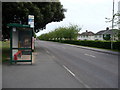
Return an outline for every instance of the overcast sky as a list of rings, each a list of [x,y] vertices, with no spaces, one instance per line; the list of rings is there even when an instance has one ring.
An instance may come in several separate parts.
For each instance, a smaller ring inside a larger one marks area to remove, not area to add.
[[[79,25],[79,27],[82,27],[82,31],[81,29],[80,34],[81,32],[85,32],[86,30],[91,31],[95,33],[101,30],[103,30],[107,28],[105,27],[110,27],[111,25],[111,23],[107,23],[104,21],[106,21],[105,17],[110,18],[112,17],[112,10],[113,0],[60,0],[61,3],[66,10],[67,8],[67,12],[65,14],[65,19],[62,20],[64,21],[58,22],[54,22],[47,24],[46,29],[41,31],[38,34],[37,32],[37,36],[41,35],[41,34],[49,32],[61,26],[67,26],[71,23],[72,24]],[[117,13],[118,9],[118,1],[120,1],[120,0],[115,0],[115,13]]]

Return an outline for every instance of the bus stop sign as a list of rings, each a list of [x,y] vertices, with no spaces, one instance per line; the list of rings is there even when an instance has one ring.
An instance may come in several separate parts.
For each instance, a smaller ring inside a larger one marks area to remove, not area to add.
[[[29,24],[31,28],[34,28],[34,15],[28,15],[28,26]]]

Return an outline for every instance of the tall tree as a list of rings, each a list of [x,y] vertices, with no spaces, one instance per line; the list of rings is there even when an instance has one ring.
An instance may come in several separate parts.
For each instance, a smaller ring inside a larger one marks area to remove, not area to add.
[[[64,40],[62,39],[67,40],[76,40],[78,35],[78,32],[82,29],[80,28],[76,25],[72,25],[72,23],[70,26],[66,27],[60,27],[51,32],[44,34],[40,35],[39,38],[39,39],[44,40],[57,40],[55,39],[60,40]]]
[[[3,22],[2,20],[3,36],[5,37],[9,37],[9,30],[7,28],[7,24],[10,23],[17,23],[28,24],[28,15],[34,15],[35,17],[35,32],[38,32],[46,27],[46,23],[47,24],[51,22],[57,22],[62,21],[65,17],[64,12],[66,12],[66,9],[64,9],[60,2],[3,2],[2,5],[2,18]]]

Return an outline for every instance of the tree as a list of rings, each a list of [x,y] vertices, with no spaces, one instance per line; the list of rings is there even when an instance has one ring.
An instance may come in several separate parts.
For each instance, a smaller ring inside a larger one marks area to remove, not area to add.
[[[110,40],[111,39],[110,34],[105,34],[107,35],[103,35],[103,39],[106,40]]]
[[[120,31],[119,29],[117,34],[116,34],[118,38],[118,41],[120,41]]]
[[[120,19],[117,18],[119,17],[120,17],[120,13],[118,12],[119,13],[115,13],[112,18],[105,18],[105,19],[109,20],[105,22],[113,22],[113,24],[112,29],[119,24],[120,24]],[[120,40],[120,30],[118,30],[117,34],[115,31],[114,37],[117,37],[119,42]],[[118,17],[116,18],[117,15]]]
[[[66,27],[60,27],[51,32],[50,32],[46,34],[41,34],[43,35],[39,36],[39,39],[46,40],[57,40],[55,39],[60,40],[64,40],[62,39],[69,40],[73,40],[77,39],[78,33],[78,32],[82,29],[77,26],[78,25],[73,25],[71,24],[70,26]]]
[[[7,24],[10,23],[15,23],[28,24],[28,15],[34,15],[35,17],[35,29],[34,27],[35,32],[39,32],[39,30],[45,29],[46,25],[47,24],[51,22],[57,22],[61,21],[65,18],[64,13],[65,11],[66,13],[66,9],[64,9],[60,2],[3,2],[2,5],[2,10],[3,8],[2,16],[3,22],[2,20],[3,36],[5,37],[9,37],[9,30],[7,28]]]

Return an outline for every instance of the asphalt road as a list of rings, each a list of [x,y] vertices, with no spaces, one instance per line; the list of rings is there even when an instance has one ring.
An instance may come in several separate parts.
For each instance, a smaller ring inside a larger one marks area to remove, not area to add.
[[[73,77],[81,83],[86,87],[93,88],[117,88],[118,86],[118,56],[116,55],[107,54],[99,52],[89,50],[78,48],[63,44],[52,42],[41,41],[37,41],[37,43],[40,47],[41,48],[45,49],[47,52],[47,53],[51,55],[57,63],[64,67],[67,71],[73,75]]]
[[[15,65],[3,64],[2,70],[3,75],[2,82],[2,87],[5,88],[117,88],[118,86],[118,56],[116,55],[107,54],[99,52],[95,52],[95,51],[78,48],[74,46],[70,46],[70,45],[53,42],[41,41],[37,40],[35,44],[36,48],[35,55],[34,53],[35,58],[33,62],[33,65],[27,64],[19,64]]]

